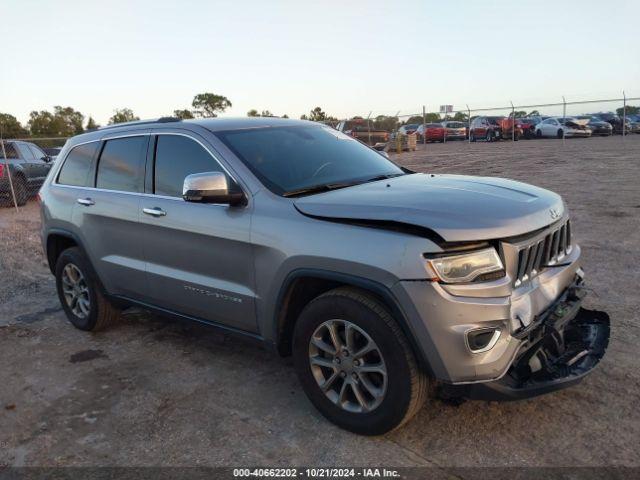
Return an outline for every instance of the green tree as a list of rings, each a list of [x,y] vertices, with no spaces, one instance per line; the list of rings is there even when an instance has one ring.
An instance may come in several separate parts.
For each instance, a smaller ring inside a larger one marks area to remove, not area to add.
[[[528,115],[531,116],[539,116],[540,114],[538,110],[533,110],[531,111],[530,111]]]
[[[626,107],[621,107],[617,109],[616,110],[617,115],[622,117],[625,113],[624,114],[626,108],[626,114],[627,115],[633,115],[640,114],[640,107],[636,106],[626,105]]]
[[[185,120],[186,119],[191,119],[195,118],[193,114],[190,110],[186,109],[178,109],[174,110],[173,115],[178,118]]]
[[[301,120],[309,120],[309,118],[306,114],[302,114],[300,117]]]
[[[135,116],[132,110],[128,108],[118,109],[114,110],[114,115],[109,119],[108,123],[109,125],[139,120],[139,117]]]
[[[232,104],[226,97],[212,93],[202,93],[194,96],[192,104],[195,116],[206,118],[216,117],[218,112],[223,113],[227,108],[232,107]]]
[[[510,113],[509,117],[513,116],[516,118],[521,118],[527,116],[527,112],[525,111],[515,111]]]
[[[290,117],[286,114],[283,114],[281,118],[287,119]]]
[[[248,111],[247,114],[248,117],[256,117],[260,116],[257,110],[256,109],[252,109]]]
[[[75,110],[71,107],[54,106],[54,116],[57,122],[59,122],[65,134],[64,136],[70,136],[79,134],[83,132],[84,115],[78,111]]]
[[[438,123],[441,121],[440,117],[438,113],[432,113],[426,113],[424,121],[427,123]],[[423,124],[423,115],[415,115],[406,120],[403,124]]]
[[[327,120],[327,116],[325,112],[320,108],[322,107],[315,107],[313,110],[312,109],[308,118],[309,120],[319,122]]]
[[[273,113],[268,110],[263,110],[260,115],[262,117],[275,117],[275,115]]]
[[[454,114],[453,119],[455,121],[465,122],[468,121],[468,114],[463,112],[462,112],[459,111]]]
[[[40,111],[31,111],[28,123],[31,134],[37,136],[61,136],[66,137],[75,135],[84,132],[83,125],[84,115],[70,107],[55,106],[53,113],[44,110]]]
[[[378,129],[389,131],[395,130],[398,123],[398,118],[394,116],[379,115],[373,120],[372,124],[373,128]]]
[[[17,138],[21,138],[27,136],[28,132],[14,116],[10,114],[4,113],[0,113],[0,134],[3,139]]]
[[[94,130],[100,127],[90,115],[89,117],[86,126],[86,130]]]

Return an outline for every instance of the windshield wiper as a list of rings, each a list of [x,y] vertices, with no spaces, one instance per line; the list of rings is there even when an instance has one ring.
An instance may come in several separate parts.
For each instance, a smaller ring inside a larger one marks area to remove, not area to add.
[[[357,183],[334,183],[332,184],[321,184],[289,191],[283,193],[283,197],[292,197],[311,194],[318,193],[344,188],[355,185]]]
[[[378,175],[357,183],[366,183],[378,181],[392,178],[400,176],[407,175],[404,173],[396,173],[392,174],[388,174]]]
[[[391,178],[404,175],[406,173],[396,173],[392,174],[387,174],[375,176],[367,179],[350,182],[335,183],[327,184],[321,184],[285,192],[282,196],[287,197],[292,197],[324,192],[358,185],[362,184]]]

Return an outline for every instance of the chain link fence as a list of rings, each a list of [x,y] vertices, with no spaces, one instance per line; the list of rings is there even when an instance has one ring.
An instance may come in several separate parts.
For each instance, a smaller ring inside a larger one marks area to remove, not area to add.
[[[0,139],[0,207],[13,207],[17,209],[27,203],[29,199],[35,195],[44,181],[56,159],[58,153],[67,139],[60,137],[53,137],[49,138],[36,138]]]
[[[627,135],[640,133],[640,97],[628,97],[623,93],[622,97],[590,100],[567,100],[563,96],[559,102],[515,104],[510,101],[500,106],[472,106],[465,104],[463,108],[454,109],[452,105],[443,105],[437,110],[430,110],[424,106],[410,114],[399,111],[395,113],[370,111],[366,114],[335,121],[324,122],[351,135],[372,146],[385,132],[389,139],[386,150],[399,151],[412,150],[411,135],[415,135],[418,145],[436,141],[444,143],[455,140],[464,140],[471,142],[478,140],[508,140],[533,139],[545,136],[551,136],[546,127],[537,127],[541,123],[549,118],[562,121],[555,124],[555,137],[565,140],[569,136],[562,124],[569,120],[578,120],[577,125],[585,126],[595,135],[620,135],[623,142]],[[476,126],[473,121],[480,117],[486,118],[500,129],[500,136],[486,137],[486,129],[482,130],[483,136],[479,138],[473,134]],[[591,126],[601,122],[611,124],[611,131],[599,130]]]

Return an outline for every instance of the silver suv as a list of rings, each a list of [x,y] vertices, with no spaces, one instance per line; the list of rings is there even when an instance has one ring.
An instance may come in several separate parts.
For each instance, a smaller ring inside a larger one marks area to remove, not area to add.
[[[383,154],[334,129],[317,123],[273,118],[180,120],[170,118],[104,128],[69,139],[41,191],[42,239],[51,271],[55,274],[60,301],[72,325],[91,332],[115,322],[121,309],[134,304],[162,314],[208,324],[255,338],[293,358],[299,379],[308,397],[323,415],[343,428],[362,434],[381,434],[402,425],[418,411],[429,393],[447,397],[508,400],[533,396],[577,383],[599,362],[609,341],[609,316],[580,308],[584,291],[579,247],[573,243],[568,213],[559,195],[536,187],[504,179],[415,173],[394,164]]]

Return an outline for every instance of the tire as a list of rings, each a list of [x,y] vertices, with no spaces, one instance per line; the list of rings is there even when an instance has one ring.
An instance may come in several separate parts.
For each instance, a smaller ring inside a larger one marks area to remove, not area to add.
[[[470,140],[472,142],[476,142],[476,139],[474,134],[472,133],[469,134]]]
[[[115,323],[119,317],[120,310],[110,303],[103,294],[101,285],[85,254],[77,247],[72,247],[62,252],[57,260],[55,270],[56,284],[59,300],[68,319],[76,328],[86,331],[100,331]],[[70,290],[68,280],[74,280],[70,273],[64,274],[68,267],[70,272],[75,272],[75,268],[82,276],[74,290],[78,297],[75,302],[69,301],[65,293],[65,289]]]
[[[563,131],[562,129],[558,129],[557,133],[557,137],[558,139],[562,139],[563,137]]]
[[[14,189],[16,200],[17,206],[23,206],[27,203],[29,195],[27,184],[25,178],[21,175],[16,175],[14,185]]]
[[[541,130],[537,129],[539,130],[536,130],[536,136],[538,139],[542,138],[542,134]]]
[[[485,137],[486,142],[490,142],[494,141],[494,134],[492,130],[488,130]]]
[[[314,299],[304,308],[295,326],[293,345],[293,354],[296,371],[305,392],[310,400],[323,416],[340,427],[355,433],[367,435],[380,435],[402,426],[419,411],[427,396],[428,378],[418,367],[416,360],[405,336],[386,308],[371,295],[350,287],[342,287],[330,291]],[[333,325],[336,329],[340,345],[344,346],[336,356],[323,348],[334,349],[327,325]],[[365,364],[373,363],[384,367],[386,374],[362,372],[357,365],[358,359]],[[378,349],[360,356],[350,354],[362,350],[362,341]],[[325,332],[321,342],[323,349],[316,347],[317,343],[311,343],[312,338],[319,338],[320,332]],[[347,324],[353,333],[350,347],[346,339]],[[325,394],[319,383],[332,379]],[[330,365],[313,365],[312,357]],[[378,398],[371,394],[373,390],[378,391]],[[355,352],[344,352],[350,348]],[[368,408],[362,407],[369,401]],[[378,387],[371,390],[369,386]]]

